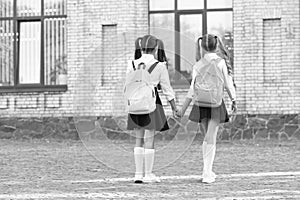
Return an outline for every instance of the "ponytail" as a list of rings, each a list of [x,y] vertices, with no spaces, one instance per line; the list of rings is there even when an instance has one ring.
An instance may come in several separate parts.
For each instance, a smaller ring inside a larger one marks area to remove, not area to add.
[[[159,39],[157,39],[157,47],[158,49],[157,54],[157,58],[159,62],[167,62],[166,54],[165,53],[163,41]]]
[[[201,52],[200,40],[202,40],[202,37],[200,37],[197,39],[196,50],[196,62],[198,62],[201,58],[202,57]]]
[[[218,45],[219,49],[218,47],[219,56],[225,60],[228,71],[228,74],[231,76],[233,76],[233,68],[231,64],[231,58],[230,54],[226,48],[225,47],[221,39],[218,36],[217,40],[218,38]]]
[[[228,52],[223,43],[219,37],[217,37],[218,44],[220,52],[221,53],[225,56],[229,58],[230,56],[229,52]]]
[[[140,36],[135,42],[135,51],[134,58],[135,60],[140,58],[142,56],[141,47],[141,43],[142,39]]]

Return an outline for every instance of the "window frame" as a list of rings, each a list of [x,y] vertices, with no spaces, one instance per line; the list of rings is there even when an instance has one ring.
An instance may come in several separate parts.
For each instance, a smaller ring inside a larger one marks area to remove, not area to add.
[[[175,42],[174,40],[175,46],[175,61],[174,65],[177,72],[181,72],[181,68],[180,47],[180,34],[176,34],[181,32],[180,31],[180,15],[201,14],[202,16],[202,32],[203,34],[207,34],[207,13],[214,12],[230,11],[233,12],[233,6],[229,8],[208,8],[208,4],[206,3],[210,0],[200,0],[198,1],[203,1],[204,5],[202,9],[178,9],[178,0],[174,0],[174,10],[150,10],[150,1],[152,0],[148,0],[148,27],[150,27],[150,15],[153,14],[174,14],[175,19],[174,20],[174,30],[175,38],[174,36]],[[185,88],[188,86],[182,86],[182,83],[177,81],[173,83],[176,88]],[[179,77],[175,77],[175,81],[179,79]]]
[[[63,18],[67,19],[67,14],[45,15],[45,0],[41,0],[41,15],[33,16],[17,16],[17,0],[13,0],[13,17],[0,17],[0,21],[13,20],[13,32],[14,36],[13,47],[13,59],[14,65],[13,63],[14,68],[13,69],[14,77],[13,86],[0,86],[0,93],[10,93],[31,92],[65,92],[69,89],[67,85],[45,85],[45,54],[44,50],[45,42],[45,20],[51,18]],[[19,48],[20,46],[18,41],[20,40],[20,22],[33,22],[35,21],[41,21],[41,44],[40,57],[41,55],[40,64],[41,69],[40,72],[40,83],[34,84],[19,84],[19,77]]]

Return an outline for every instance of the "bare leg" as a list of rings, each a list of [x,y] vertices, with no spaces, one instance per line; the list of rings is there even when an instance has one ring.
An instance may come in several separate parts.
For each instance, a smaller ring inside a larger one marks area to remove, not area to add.
[[[208,123],[208,127],[206,135],[205,134],[205,139],[204,139],[207,143],[208,144],[215,145],[216,143],[217,135],[219,128],[219,124],[221,123],[217,120],[215,120],[211,119]]]
[[[136,143],[135,147],[143,147],[144,143],[144,139],[145,131],[144,129],[136,129],[135,131],[136,139]]]
[[[145,141],[145,149],[154,149],[154,142],[155,130],[145,130],[144,143]]]
[[[204,130],[204,134],[206,135],[208,128],[208,119],[206,118],[207,119],[202,119],[201,122],[201,124]]]

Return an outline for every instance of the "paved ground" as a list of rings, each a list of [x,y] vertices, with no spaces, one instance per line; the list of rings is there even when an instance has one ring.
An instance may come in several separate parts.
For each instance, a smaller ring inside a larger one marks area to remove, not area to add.
[[[136,185],[132,183],[133,161],[131,155],[133,143],[128,141],[114,141],[110,144],[99,141],[89,142],[59,141],[21,141],[1,140],[0,145],[0,199],[107,199],[300,199],[300,142],[290,141],[264,141],[222,142],[218,144],[217,155],[214,170],[219,176],[214,184],[209,185],[200,183],[202,164],[202,159],[200,141],[195,141],[187,147],[187,143],[180,145],[180,141],[170,147],[171,151],[166,151],[168,142],[157,142],[156,174],[162,177],[162,183]],[[119,147],[119,151],[115,151],[116,147]]]

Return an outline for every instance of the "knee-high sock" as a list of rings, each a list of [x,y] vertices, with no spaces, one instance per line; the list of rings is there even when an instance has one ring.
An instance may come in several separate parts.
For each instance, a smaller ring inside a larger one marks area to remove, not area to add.
[[[207,147],[207,142],[204,141],[202,145],[202,150],[203,164],[203,175],[208,173],[207,157],[207,149],[206,151]]]
[[[202,145],[202,149],[203,161],[203,175],[207,173],[208,171],[207,160],[206,156],[207,158],[206,152],[207,146],[207,142],[204,141]]]
[[[140,147],[135,147],[134,150],[134,155],[136,170],[136,175],[143,175],[143,171],[144,155],[144,148]]]
[[[213,174],[213,173],[212,169],[215,157],[216,151],[216,145],[211,144],[207,144],[206,147],[205,154],[206,152],[206,162],[207,164],[206,169],[209,174]]]
[[[155,151],[154,149],[145,149],[145,175],[151,174],[152,172],[154,163]]]

